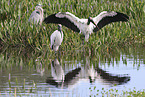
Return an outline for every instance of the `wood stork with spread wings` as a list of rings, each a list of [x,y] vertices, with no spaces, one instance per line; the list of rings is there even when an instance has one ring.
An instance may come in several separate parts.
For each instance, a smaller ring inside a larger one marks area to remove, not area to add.
[[[43,19],[43,10],[42,5],[38,4],[35,8],[35,9],[31,14],[29,18],[29,22],[31,22],[35,24],[38,24],[38,22],[41,26]]]
[[[81,19],[72,14],[73,13],[67,12],[61,12],[54,14],[50,15],[44,19],[44,21],[46,24],[50,23],[61,24],[73,30],[73,31],[83,33],[85,37],[85,41],[88,41],[89,37],[90,34],[94,32],[96,32],[106,25],[113,22],[124,21],[128,21],[129,17],[125,14],[119,12],[109,11],[104,11],[102,12],[97,16],[93,18],[89,17],[88,19]]]
[[[63,33],[61,29],[62,25],[61,27],[61,24],[58,24],[58,30],[56,30],[51,34],[50,38],[51,46],[50,44],[51,49],[55,51],[56,52],[61,44],[63,40]]]

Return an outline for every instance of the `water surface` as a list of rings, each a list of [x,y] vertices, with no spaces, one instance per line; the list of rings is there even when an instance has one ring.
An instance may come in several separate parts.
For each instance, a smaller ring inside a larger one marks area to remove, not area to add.
[[[24,53],[19,53],[19,51],[15,51],[13,52],[5,50],[6,51],[1,52],[0,59],[1,64],[0,67],[0,95],[5,96],[9,95],[14,96],[16,90],[16,95],[27,96],[47,96],[66,97],[64,96],[71,97],[86,97],[96,95],[98,92],[100,96],[102,94],[96,90],[103,90],[112,89],[125,90],[134,89],[134,86],[138,90],[145,89],[145,77],[143,76],[145,73],[145,56],[144,47],[130,47],[128,48],[118,48],[113,51],[107,52],[109,53],[105,55],[93,56],[85,55],[77,51],[77,56],[70,56],[72,55],[64,56],[62,55],[58,57],[52,59],[45,57],[40,54],[36,54],[27,53],[27,51],[21,51]]]

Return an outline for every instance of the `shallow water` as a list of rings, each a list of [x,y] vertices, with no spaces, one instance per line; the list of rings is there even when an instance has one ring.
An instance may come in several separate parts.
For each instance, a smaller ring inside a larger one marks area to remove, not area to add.
[[[106,56],[101,55],[96,57],[88,56],[86,55],[82,57],[82,55],[78,56],[75,58],[71,58],[71,56],[64,57],[62,56],[58,58],[50,59],[46,58],[42,59],[42,57],[38,56],[31,58],[31,56],[27,53],[17,56],[12,55],[16,53],[11,53],[6,51],[1,53],[0,58],[1,65],[0,66],[0,96],[15,96],[15,94],[18,96],[50,96],[55,97],[53,96],[60,97],[85,97],[92,96],[97,94],[101,95],[101,92],[96,90],[103,90],[112,89],[125,90],[134,89],[134,86],[138,90],[145,89],[145,76],[143,76],[145,73],[145,56],[144,47],[128,47],[130,48],[117,49],[111,52]]]

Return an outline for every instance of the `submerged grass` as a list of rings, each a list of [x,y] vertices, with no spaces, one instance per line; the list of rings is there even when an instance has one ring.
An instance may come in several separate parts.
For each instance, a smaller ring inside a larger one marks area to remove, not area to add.
[[[112,89],[106,89],[102,88],[102,90],[96,90],[94,86],[94,89],[90,89],[92,93],[92,91],[98,92],[95,94],[97,95],[90,95],[90,97],[99,97],[97,96],[104,97],[141,97],[145,96],[145,90],[136,90],[135,86],[134,89],[128,89],[125,87],[124,86],[124,90]]]
[[[37,90],[36,83],[33,81],[32,85],[28,86],[30,87],[26,86],[25,85],[25,78],[24,80],[23,87],[21,87],[18,83],[17,77],[15,81],[16,85],[16,86],[11,87],[12,85],[11,86],[11,82],[9,79],[9,84],[8,91],[6,91],[5,95],[3,92],[2,95],[0,91],[0,97],[6,95],[12,97],[10,96],[14,97],[13,96],[15,97],[20,96],[20,97],[25,96],[30,96],[32,92],[33,93],[37,92]]]
[[[0,13],[1,17],[0,22],[0,39],[1,47],[3,43],[4,44],[8,46],[17,46],[22,48],[23,49],[29,46],[33,47],[34,50],[43,52],[47,49],[50,55],[54,53],[50,50],[50,36],[53,31],[57,29],[57,26],[54,24],[49,24],[47,25],[43,23],[42,26],[38,25],[32,25],[28,23],[28,19],[31,13],[34,9],[37,4],[40,3],[45,6],[43,7],[44,11],[44,17],[45,17],[51,14],[59,12],[59,11],[64,12],[68,11],[72,13],[81,18],[88,18],[89,16],[94,17],[104,10],[111,11],[115,11],[122,12],[128,15],[130,19],[129,20],[128,22],[118,23],[113,23],[108,25],[96,33],[92,34],[89,39],[89,43],[85,43],[84,47],[88,52],[88,48],[89,49],[95,53],[97,52],[101,52],[106,51],[106,52],[111,49],[118,46],[123,46],[130,45],[135,43],[139,43],[144,44],[145,42],[145,35],[144,33],[145,29],[145,25],[144,21],[145,17],[144,6],[145,2],[142,1],[144,0],[129,0],[131,1],[123,0],[116,1],[108,0],[78,0],[74,1],[68,0],[59,0],[51,1],[45,0],[38,2],[37,2],[30,0],[24,0],[26,1],[21,0],[17,1],[13,0],[2,0],[1,3],[1,8]],[[75,50],[79,50],[83,48],[81,34],[73,32],[73,31],[63,26],[64,38],[63,42],[61,46],[61,50],[63,53],[63,51],[67,52]]]
[[[91,87],[93,88],[88,88],[90,89],[90,93],[89,97],[143,97],[145,96],[145,92],[144,88],[143,90],[138,90],[134,87],[133,89],[128,89],[125,87],[124,86],[124,90],[112,89],[107,89],[103,88],[98,90],[98,89],[95,88],[97,87]],[[37,85],[33,80],[33,83],[28,87],[29,86],[25,86],[25,78],[24,80],[23,87],[22,87],[18,85],[18,82],[17,77],[15,82],[17,85],[13,87],[11,87],[11,83],[9,79],[9,91],[8,91],[4,94],[0,92],[0,96],[4,96],[4,95],[12,97],[15,96],[15,97],[19,96],[17,97],[21,96],[19,97],[24,96],[34,96],[34,97],[47,95],[48,97],[52,97],[51,90],[49,94],[48,92],[46,93],[39,94],[39,90],[36,89],[38,89]],[[62,96],[61,95],[56,93],[56,95]],[[81,96],[77,94],[76,94],[77,97]]]

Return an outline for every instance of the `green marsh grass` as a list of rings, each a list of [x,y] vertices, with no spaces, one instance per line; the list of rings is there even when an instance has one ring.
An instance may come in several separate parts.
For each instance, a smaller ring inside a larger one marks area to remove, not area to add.
[[[58,0],[52,1],[44,0],[40,2],[39,1],[37,2],[29,0],[24,0],[26,1],[21,0],[17,1],[13,0],[2,0],[1,11],[0,9],[0,14],[2,18],[0,20],[0,30],[1,30],[0,34],[1,44],[4,44],[10,46],[17,46],[22,48],[23,49],[27,47],[27,46],[31,46],[34,50],[43,52],[47,49],[50,54],[54,54],[53,53],[50,48],[50,36],[53,31],[57,29],[57,25],[53,24],[49,24],[47,25],[43,23],[42,26],[38,25],[32,25],[28,23],[28,19],[30,15],[34,10],[36,5],[40,3],[45,6],[43,7],[44,11],[44,17],[45,17],[51,14],[59,12],[64,12],[68,11],[74,14],[80,18],[88,18],[89,16],[94,17],[104,10],[111,11],[115,11],[122,12],[128,15],[129,17],[129,22],[113,23],[108,25],[96,33],[91,34],[90,38],[89,39],[89,43],[85,43],[84,48],[85,48],[87,52],[89,48],[94,53],[98,52],[107,52],[108,50],[118,46],[122,46],[131,45],[137,43],[139,43],[144,44],[145,36],[144,32],[145,30],[145,25],[144,21],[145,17],[144,6],[145,2],[142,1],[144,0],[129,0],[131,1],[123,0],[116,1],[108,0],[78,0],[74,1],[68,0]],[[61,46],[61,51],[65,51],[68,52],[72,50],[78,50],[82,49],[82,39],[81,34],[74,32],[71,30],[63,26],[64,38],[63,42]]]

